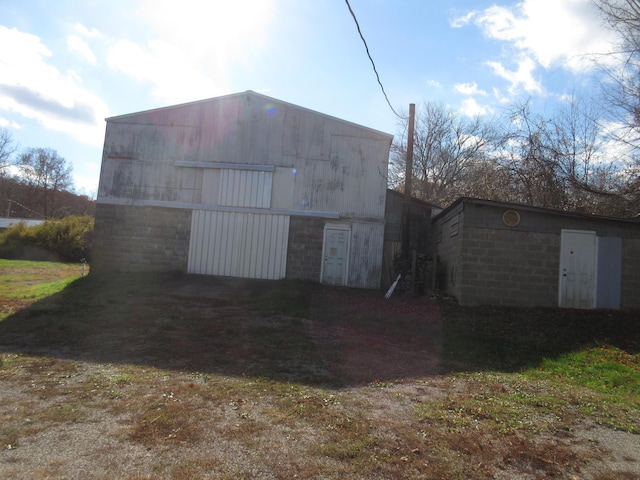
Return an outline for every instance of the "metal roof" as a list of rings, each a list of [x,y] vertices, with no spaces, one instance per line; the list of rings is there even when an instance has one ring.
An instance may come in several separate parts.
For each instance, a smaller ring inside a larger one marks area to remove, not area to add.
[[[554,209],[507,202],[480,199],[471,197],[460,197],[449,206],[433,218],[434,222],[444,217],[458,206],[466,204],[483,205],[499,207],[511,209],[516,209],[533,212],[577,218],[623,222],[636,224],[640,225],[640,219],[634,218],[613,217],[576,212],[566,211]]]

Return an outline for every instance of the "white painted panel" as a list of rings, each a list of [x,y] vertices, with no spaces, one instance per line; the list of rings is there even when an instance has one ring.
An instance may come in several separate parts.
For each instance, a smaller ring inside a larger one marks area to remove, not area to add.
[[[218,200],[218,204],[223,206],[246,207],[270,208],[273,173],[266,171],[259,171],[232,169],[222,169],[220,172],[220,186]]]
[[[287,210],[300,208],[298,205],[293,205],[293,195],[298,173],[297,168],[288,168],[276,167],[273,177],[273,183],[271,203],[273,209],[285,209]]]
[[[597,238],[594,231],[562,230],[561,235],[560,269],[559,284],[559,307],[588,309],[595,308],[596,302],[597,246]]]
[[[287,245],[289,228],[289,216],[281,215],[193,210],[188,269],[188,273],[239,277],[248,278],[275,279],[285,278],[286,270]]]
[[[379,288],[382,271],[382,257],[384,234],[384,224],[378,223],[366,223],[354,222],[352,225],[350,255],[349,272],[349,281],[348,286],[359,288]]]

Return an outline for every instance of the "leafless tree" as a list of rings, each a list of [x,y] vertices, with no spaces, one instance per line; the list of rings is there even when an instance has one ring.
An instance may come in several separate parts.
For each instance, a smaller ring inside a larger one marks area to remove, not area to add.
[[[616,158],[607,158],[606,132],[597,120],[598,114],[594,107],[575,98],[549,117],[531,112],[528,101],[512,108],[509,118],[510,129],[500,162],[509,170],[511,179],[509,183],[519,201],[527,204],[565,210],[612,215],[624,214],[624,200],[619,187],[627,181],[627,163]]]
[[[625,126],[624,130],[617,132],[619,141],[623,141],[630,145],[636,150],[640,148],[640,0],[592,0],[602,15],[604,23],[617,34],[619,39],[618,44],[614,46],[611,52],[605,52],[601,65],[606,74],[602,86],[603,103],[607,108],[613,119]],[[619,61],[614,62],[610,61],[612,57]]]
[[[621,144],[625,146],[630,158],[631,167],[627,168],[621,193],[627,202],[627,206],[638,214],[640,210],[640,0],[592,0],[601,13],[607,26],[618,34],[619,40],[613,51],[607,53],[606,59],[617,58],[618,62],[601,62],[606,73],[602,91],[603,103],[607,108],[612,120],[623,127],[612,132],[612,137]]]
[[[416,112],[414,142],[412,195],[435,204],[446,205],[466,193],[469,180],[468,176],[474,163],[481,162],[487,158],[487,149],[491,148],[495,133],[491,123],[479,117],[471,119],[441,104],[427,102]],[[390,178],[392,186],[400,186],[404,184],[406,164],[406,154],[407,120],[399,124],[403,133],[398,136],[401,140],[393,144],[391,155]]]
[[[10,160],[16,149],[14,144],[13,139],[9,131],[5,128],[0,128],[0,176],[4,175],[7,168],[10,164]]]
[[[71,174],[72,168],[63,157],[59,156],[55,150],[44,148],[30,148],[23,152],[18,159],[17,165],[20,169],[23,181],[34,190],[35,196],[39,197],[40,206],[46,218],[55,210],[56,195],[59,191],[69,189],[72,185],[72,179]]]

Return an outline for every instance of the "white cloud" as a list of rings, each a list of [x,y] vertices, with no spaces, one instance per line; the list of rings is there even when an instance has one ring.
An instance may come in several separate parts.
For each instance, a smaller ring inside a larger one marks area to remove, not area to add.
[[[79,37],[75,35],[71,35],[67,37],[67,45],[70,50],[80,53],[81,56],[91,64],[96,65],[97,61],[95,56],[88,44],[83,40]]]
[[[8,119],[1,117],[0,118],[0,127],[4,128],[9,127],[13,128],[14,129],[20,129],[21,127],[17,122],[8,120]]]
[[[107,62],[110,68],[120,71],[140,81],[148,82],[154,85],[152,93],[156,98],[169,103],[175,103],[202,98],[212,97],[223,93],[221,87],[197,69],[183,52],[173,46],[160,41],[152,41],[146,48],[130,41],[120,41],[109,51]]]
[[[452,28],[461,28],[471,23],[476,16],[478,12],[472,11],[464,15],[459,17],[457,17],[451,20],[450,24]]]
[[[602,62],[603,57],[596,55],[612,51],[616,41],[614,34],[609,30],[603,27],[601,18],[591,0],[523,0],[513,6],[500,6],[494,5],[486,9],[473,11],[454,19],[450,25],[457,28],[472,24],[480,28],[486,38],[501,42],[503,48],[498,57],[486,63],[496,75],[509,82],[508,92],[512,95],[522,90],[529,94],[543,93],[543,88],[536,76],[536,71],[541,67],[548,70],[558,68],[577,74],[589,72],[595,65],[596,58]],[[604,60],[613,62],[615,58],[609,57]]]
[[[463,100],[460,112],[465,115],[470,117],[474,117],[480,115],[484,115],[492,112],[492,109],[485,105],[480,105],[474,98],[468,98]]]
[[[233,65],[251,65],[265,45],[274,9],[274,0],[236,0],[232,2],[220,0],[184,0],[178,3],[173,0],[141,0],[139,13],[141,18],[152,30],[149,41],[143,43],[130,40],[122,40],[115,43],[108,53],[107,60],[110,67],[141,81],[151,83],[153,95],[162,102],[179,102],[210,97],[226,93]]]
[[[38,122],[48,129],[64,132],[86,143],[98,145],[103,143],[104,127],[103,120],[108,114],[107,105],[95,95],[80,86],[75,72],[63,73],[50,63],[51,52],[37,36],[0,26],[0,44],[13,46],[9,49],[0,49],[0,71],[4,72],[0,78],[0,111],[10,111]]]
[[[478,88],[476,81],[472,83],[466,83],[454,84],[454,88],[456,92],[466,95],[474,95],[487,96],[487,92]]]
[[[611,47],[615,40],[612,33],[603,28],[598,13],[590,0],[525,0],[512,8],[493,6],[474,16],[474,21],[483,31],[488,38],[499,40],[510,43],[523,54],[528,55],[545,68],[561,66],[575,73],[592,68],[591,55],[610,51]]]
[[[533,60],[527,57],[523,57],[518,62],[517,70],[508,70],[502,63],[492,61],[486,63],[493,71],[497,75],[510,83],[509,92],[514,93],[520,88],[530,94],[539,94],[543,92],[541,84],[534,77],[534,71],[536,66]]]
[[[442,86],[438,81],[434,80],[428,80],[426,83],[428,87],[433,88],[441,89],[442,87]]]
[[[89,29],[82,24],[78,22],[73,27],[76,32],[81,36],[85,38],[89,38],[93,39],[97,38],[101,38],[103,36],[96,28]]]

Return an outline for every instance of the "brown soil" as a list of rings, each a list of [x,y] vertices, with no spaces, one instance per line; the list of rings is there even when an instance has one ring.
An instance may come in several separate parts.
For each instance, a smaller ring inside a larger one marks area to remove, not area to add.
[[[427,297],[397,297],[385,301],[379,293],[337,289],[314,289],[309,316],[299,318],[251,309],[249,299],[269,287],[194,278],[187,282],[182,278],[140,286],[142,292],[104,301],[100,306],[86,304],[86,315],[94,321],[73,339],[56,329],[22,335],[16,326],[31,317],[17,315],[0,324],[0,479],[133,479],[169,478],[173,479],[396,478],[526,479],[559,478],[604,480],[640,478],[640,436],[608,429],[583,418],[545,419],[533,430],[498,432],[484,429],[483,423],[447,423],[448,428],[415,414],[431,402],[444,402],[473,393],[474,382],[463,376],[450,376],[442,362],[443,306]],[[51,299],[43,308],[56,308]]]

